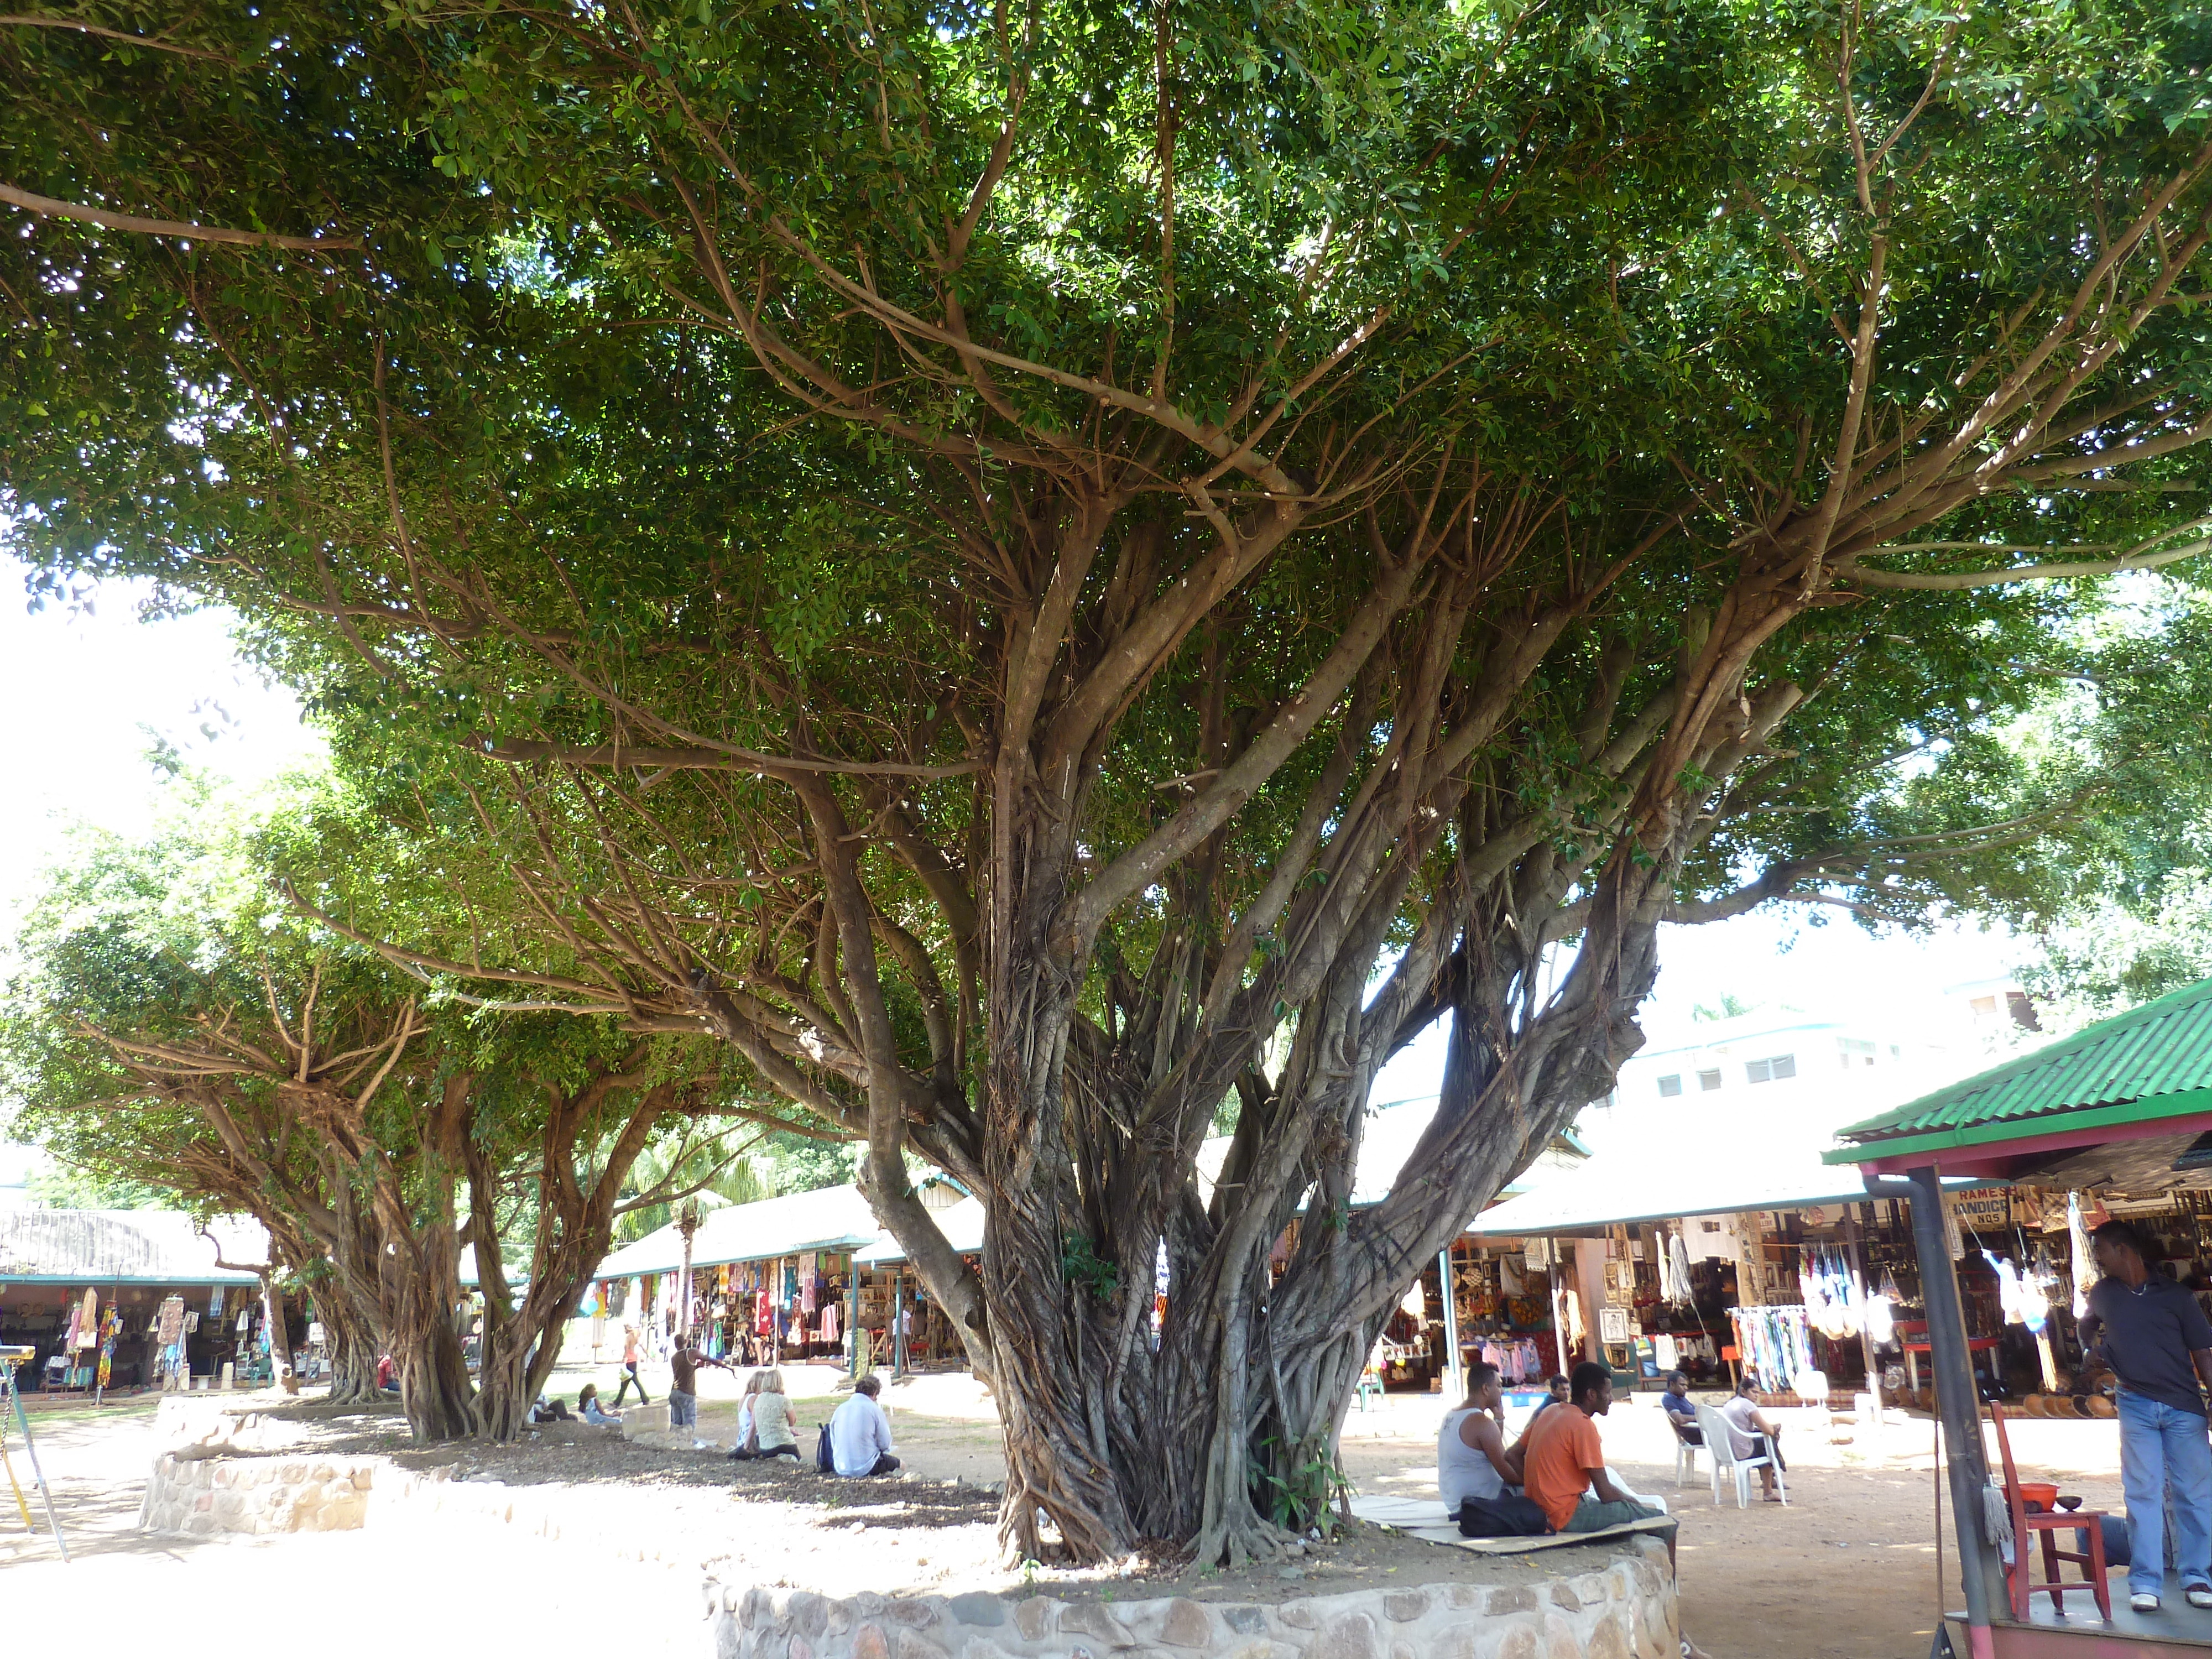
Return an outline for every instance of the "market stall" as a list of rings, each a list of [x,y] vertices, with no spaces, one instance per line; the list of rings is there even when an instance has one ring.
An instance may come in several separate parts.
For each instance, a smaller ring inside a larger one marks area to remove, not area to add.
[[[853,1185],[842,1185],[706,1212],[690,1241],[689,1285],[684,1280],[684,1242],[680,1224],[672,1223],[606,1257],[585,1301],[585,1316],[617,1325],[635,1325],[653,1349],[665,1352],[680,1330],[688,1330],[709,1356],[745,1365],[837,1359],[847,1348],[856,1273],[853,1253],[877,1240],[879,1231],[866,1200]]]
[[[165,1375],[206,1387],[229,1374],[240,1383],[266,1379],[269,1366],[259,1278],[252,1272],[217,1266],[218,1261],[256,1261],[265,1255],[266,1237],[250,1222],[218,1223],[222,1244],[185,1214],[170,1212],[19,1210],[0,1212],[0,1346],[30,1348],[33,1356],[17,1367],[17,1385],[27,1391],[100,1393],[160,1385]],[[173,1301],[178,1309],[173,1340],[163,1341],[161,1309]]]
[[[911,1267],[906,1252],[887,1231],[854,1255],[855,1292],[853,1318],[861,1350],[854,1368],[884,1367],[896,1372],[963,1368],[967,1364],[966,1347],[949,1317]],[[985,1215],[982,1205],[963,1194],[935,1210],[934,1220],[952,1249],[972,1265],[980,1263]]]
[[[2174,1276],[2202,1292],[2212,1259],[2205,1224],[2212,1206],[2212,979],[1843,1131],[1831,1164],[1857,1167],[1869,1192],[1908,1199],[1925,1310],[1925,1344],[1943,1436],[1966,1607],[1952,1614],[1975,1659],[2158,1659],[2182,1650],[2212,1648],[2212,1613],[2189,1607],[2173,1583],[2156,1615],[2137,1616],[2116,1600],[2110,1620],[2099,1620],[2075,1595],[2070,1619],[2057,1618],[2049,1596],[2017,1615],[1983,1517],[1990,1468],[1972,1358],[1968,1261],[1996,1279],[1997,1297],[2044,1318],[2036,1358],[2050,1384],[2033,1396],[2049,1415],[2111,1416],[2111,1378],[2083,1366],[2070,1370],[2069,1329],[2094,1273],[2086,1261],[2085,1230],[2105,1214],[2125,1214],[2166,1248]],[[2020,1207],[2013,1255],[1972,1244],[1983,1229],[1962,1219],[1942,1182],[1957,1179],[2006,1182],[2033,1199]],[[2060,1215],[2068,1243],[2061,1256],[2051,1222]],[[2010,1258],[2016,1271],[2009,1282],[1999,1266]],[[2021,1265],[2032,1288],[2019,1288]]]
[[[1724,1158],[1684,1151],[1674,1163],[1642,1151],[1632,1158],[1600,1155],[1582,1169],[1484,1212],[1479,1224],[1498,1233],[1550,1241],[1559,1255],[1559,1317],[1583,1336],[1578,1354],[1609,1364],[1622,1387],[1657,1389],[1675,1369],[1709,1386],[1731,1386],[1747,1370],[1774,1404],[1800,1400],[1799,1380],[1814,1372],[1844,1395],[1903,1388],[1906,1357],[1896,1328],[1919,1316],[1918,1281],[1911,1265],[1911,1218],[1897,1202],[1871,1199],[1856,1180],[1822,1163],[1818,1148],[1735,1148]]]

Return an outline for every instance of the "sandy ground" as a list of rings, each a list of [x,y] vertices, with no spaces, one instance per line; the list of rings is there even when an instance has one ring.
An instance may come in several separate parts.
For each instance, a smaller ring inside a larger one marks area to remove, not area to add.
[[[1896,1413],[1871,1437],[1838,1419],[1832,1432],[1851,1443],[1830,1443],[1804,1412],[1780,1411],[1789,1504],[1762,1504],[1754,1483],[1750,1507],[1738,1510],[1731,1486],[1717,1508],[1710,1487],[1710,1464],[1700,1459],[1695,1480],[1678,1491],[1674,1483],[1674,1441],[1651,1395],[1620,1401],[1600,1425],[1611,1464],[1637,1491],[1664,1496],[1681,1520],[1679,1545],[1682,1628],[1717,1659],[1917,1659],[1929,1651],[1939,1607],[1963,1606],[1945,1500],[1944,1590],[1936,1587],[1935,1425],[1928,1417]],[[1346,1469],[1361,1489],[1433,1495],[1435,1424],[1443,1403],[1435,1396],[1395,1395],[1366,1416],[1353,1412],[1342,1443]],[[2111,1422],[2031,1420],[2007,1425],[2021,1478],[2053,1480],[2090,1507],[2120,1510],[2117,1431]]]
[[[647,1451],[599,1431],[556,1428],[514,1449],[448,1448],[412,1453],[389,1418],[320,1424],[316,1437],[550,1492],[601,1545],[492,1537],[457,1559],[450,1537],[413,1540],[371,1532],[208,1543],[143,1538],[131,1528],[154,1443],[150,1399],[95,1413],[81,1407],[38,1414],[33,1425],[77,1561],[65,1569],[0,1498],[0,1553],[8,1636],[82,1634],[87,1608],[188,1604],[307,1637],[326,1655],[458,1650],[468,1641],[543,1644],[551,1651],[695,1655],[703,1651],[697,1589],[701,1561],[726,1557],[746,1576],[832,1590],[1036,1583],[1055,1595],[1144,1594],[1145,1563],[1127,1563],[1113,1577],[1007,1570],[994,1557],[988,1490],[1002,1475],[991,1402],[964,1376],[932,1376],[893,1383],[884,1397],[910,1479],[858,1486],[787,1465],[732,1466],[718,1455],[733,1434],[740,1377],[709,1371],[701,1377],[702,1453]],[[1960,1605],[1954,1564],[1945,1548],[1947,1592],[1938,1595],[1931,1423],[1899,1416],[1873,1436],[1839,1423],[1832,1445],[1799,1413],[1784,1413],[1790,1504],[1714,1506],[1705,1475],[1675,1489],[1671,1437],[1650,1395],[1620,1403],[1601,1426],[1611,1463],[1634,1489],[1666,1497],[1680,1516],[1683,1626],[1716,1659],[1914,1659],[1928,1651],[1939,1604]],[[1277,1569],[1176,1583],[1207,1599],[1326,1593],[1358,1583],[1493,1574],[1494,1565],[1406,1540],[1366,1537]],[[1394,1395],[1351,1417],[1342,1444],[1345,1470],[1359,1491],[1432,1495],[1437,1396]],[[2110,1423],[2027,1421],[2011,1426],[2023,1475],[2052,1479],[2093,1506],[2118,1510],[2116,1433]],[[830,1367],[785,1367],[805,1448],[839,1398]],[[575,1367],[557,1379],[565,1397],[590,1379],[611,1396],[611,1368]],[[18,1476],[27,1476],[20,1442],[9,1437]],[[657,1401],[666,1379],[647,1372]]]

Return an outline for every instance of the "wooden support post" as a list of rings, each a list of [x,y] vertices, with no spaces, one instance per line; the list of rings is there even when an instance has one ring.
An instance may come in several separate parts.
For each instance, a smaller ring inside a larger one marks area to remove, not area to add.
[[[1456,1318],[1450,1244],[1447,1244],[1438,1259],[1447,1360],[1445,1387],[1453,1401],[1465,1398],[1466,1377]]]
[[[1986,1456],[1980,1432],[1980,1407],[1954,1264],[1950,1253],[1938,1170],[1933,1165],[1911,1170],[1912,1228],[1927,1317],[1931,1373],[1946,1448],[1950,1495],[1966,1607],[1971,1659],[1985,1659],[1993,1652],[1990,1624],[1992,1608],[2002,1604],[2001,1568],[1983,1533],[1984,1492],[1988,1483]]]

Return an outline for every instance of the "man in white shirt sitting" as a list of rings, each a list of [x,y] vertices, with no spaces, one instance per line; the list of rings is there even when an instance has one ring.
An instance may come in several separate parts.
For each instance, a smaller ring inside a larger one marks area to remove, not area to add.
[[[835,1472],[842,1478],[865,1478],[889,1474],[901,1468],[900,1461],[892,1455],[893,1444],[887,1418],[876,1401],[882,1385],[873,1374],[858,1379],[854,1395],[833,1415],[829,1425]]]

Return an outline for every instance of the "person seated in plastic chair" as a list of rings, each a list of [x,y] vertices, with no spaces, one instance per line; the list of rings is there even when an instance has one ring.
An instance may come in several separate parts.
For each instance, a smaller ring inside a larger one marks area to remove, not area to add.
[[[1663,1519],[1668,1522],[1664,1533],[1671,1564],[1674,1556],[1676,1524],[1662,1507],[1639,1501],[1617,1485],[1606,1468],[1595,1419],[1607,1413],[1613,1399],[1612,1375],[1605,1365],[1586,1361],[1575,1366],[1570,1379],[1570,1403],[1543,1413],[1531,1429],[1525,1459],[1526,1493],[1542,1510],[1553,1533],[1590,1533],[1640,1520]]]
[[[1680,1443],[1695,1447],[1702,1447],[1704,1443],[1703,1431],[1697,1426],[1693,1405],[1687,1396],[1690,1380],[1686,1373],[1675,1370],[1667,1378],[1667,1388],[1660,1398],[1660,1407]]]
[[[1780,1426],[1759,1411],[1753,1396],[1758,1390],[1753,1377],[1745,1375],[1732,1398],[1717,1411],[1729,1428],[1732,1456],[1739,1461],[1770,1455],[1773,1461],[1757,1468],[1765,1501],[1779,1502],[1775,1477],[1776,1465],[1786,1468],[1778,1447]]]

